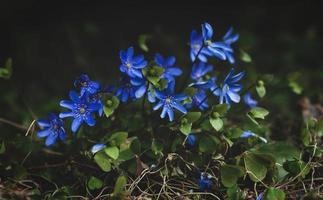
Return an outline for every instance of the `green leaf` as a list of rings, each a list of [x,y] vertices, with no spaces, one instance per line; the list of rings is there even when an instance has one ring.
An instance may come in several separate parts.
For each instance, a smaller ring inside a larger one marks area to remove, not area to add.
[[[256,153],[269,154],[270,154],[275,157],[276,162],[280,164],[281,165],[287,160],[293,160],[294,158],[298,158],[300,154],[300,150],[293,145],[293,144],[286,142],[270,142],[272,143],[262,144],[256,151]]]
[[[237,184],[227,189],[227,196],[226,200],[245,200],[246,198],[246,193],[241,190],[237,185]]]
[[[198,120],[201,116],[201,112],[188,112],[185,116],[185,117],[189,122],[193,123]]]
[[[261,80],[259,80],[256,86],[256,90],[259,97],[262,98],[266,95],[266,89],[263,81]]]
[[[107,155],[103,152],[97,152],[99,153],[95,154],[94,159],[95,161],[98,165],[103,171],[108,172],[111,170],[111,164],[108,159]]]
[[[163,144],[158,141],[155,139],[152,140],[151,148],[155,155],[159,154],[162,155],[163,155],[162,150],[163,152]]]
[[[213,112],[217,112],[221,117],[222,115],[223,117],[224,113],[225,115],[228,109],[228,105],[226,104],[218,104],[214,106],[213,105],[212,110]]]
[[[280,189],[271,187],[267,189],[264,195],[263,200],[285,200],[285,193]]]
[[[122,151],[120,151],[118,158],[119,161],[126,161],[131,159],[134,158],[134,153],[130,150],[132,149],[126,149]]]
[[[0,146],[0,154],[3,154],[6,150],[5,144],[3,140]]]
[[[113,159],[116,160],[118,158],[119,154],[119,149],[117,147],[113,146],[114,147],[106,147],[104,150],[105,153]]]
[[[128,137],[128,133],[126,132],[122,132],[122,131],[120,132],[116,132],[111,135],[109,139],[109,141],[110,141],[112,145],[116,145],[119,146],[126,141],[127,137]]]
[[[311,169],[309,165],[307,165],[304,161],[300,160],[297,160],[295,159],[291,161],[286,161],[283,165],[284,169],[292,175],[295,176],[299,174],[300,174],[302,178],[305,178],[308,173],[309,173]]]
[[[248,63],[252,62],[251,56],[246,52],[244,50],[240,49],[240,59],[245,62]]]
[[[217,146],[220,142],[217,138],[209,136],[204,136],[200,139],[199,144],[199,151],[203,153],[203,152],[207,152],[210,153],[215,152],[217,148]]]
[[[185,135],[187,135],[191,133],[192,123],[182,123],[180,126],[180,131]]]
[[[244,155],[244,160],[245,168],[247,172],[249,175],[250,179],[254,181],[254,182],[258,182],[262,180],[266,177],[267,172],[269,168],[273,168],[275,164],[275,160],[272,156],[265,154],[258,154],[249,152]]]
[[[219,118],[214,118],[210,117],[210,119],[209,119],[212,126],[216,131],[219,131],[223,126],[223,121],[222,119],[218,117]]]
[[[233,165],[224,164],[220,169],[221,181],[224,186],[229,188],[230,187],[234,186],[237,182],[238,178],[244,176],[244,170],[242,167]]]
[[[127,178],[124,176],[119,176],[115,184],[114,191],[113,190],[113,195],[116,196],[121,193],[122,193],[127,182]]]
[[[154,86],[159,87],[160,85],[159,86],[159,82],[161,79],[161,75],[164,73],[165,69],[161,67],[157,66],[154,65],[154,66],[151,65],[147,67],[142,70],[142,71],[144,75]]]
[[[120,102],[119,103],[119,99],[115,96],[110,96],[112,97],[108,97],[104,102],[105,102],[103,108],[104,112],[106,116],[107,117],[111,116],[117,108],[118,107]]]
[[[93,190],[102,188],[103,184],[103,182],[99,179],[93,176],[91,176],[88,182],[88,188],[91,190]]]
[[[251,109],[249,113],[250,113],[253,118],[256,118],[265,119],[265,118],[269,113],[269,111],[263,108],[259,107],[255,107]]]
[[[11,77],[12,73],[12,59],[10,58],[8,58],[5,63],[5,66],[2,68],[0,68],[0,78],[9,79]]]
[[[138,41],[139,46],[143,51],[148,52],[149,50],[148,46],[147,45],[147,40],[151,39],[151,36],[149,35],[143,34],[139,36]]]

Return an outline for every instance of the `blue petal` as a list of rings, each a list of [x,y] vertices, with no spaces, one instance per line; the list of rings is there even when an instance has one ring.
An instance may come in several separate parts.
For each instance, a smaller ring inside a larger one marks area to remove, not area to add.
[[[56,134],[50,134],[46,139],[45,144],[46,146],[50,146],[54,144],[56,142],[58,135]]]
[[[153,108],[153,110],[158,110],[162,105],[163,107],[163,102],[161,101],[157,103]]]
[[[73,112],[63,112],[59,114],[59,117],[62,118],[70,117],[74,116]]]
[[[46,128],[46,127],[50,127],[50,122],[47,120],[39,119],[41,120],[37,120],[37,124],[41,127]]]
[[[37,133],[37,136],[40,137],[45,137],[49,135],[50,133],[51,135],[51,131],[52,132],[50,128],[49,128],[42,130]]]
[[[162,55],[157,53],[154,58],[155,61],[158,66],[163,66],[164,60],[163,56]]]
[[[107,145],[100,143],[93,145],[91,149],[91,152],[94,154],[106,147],[106,146]]]
[[[96,122],[92,115],[90,114],[88,115],[87,116],[85,120],[85,121],[89,126],[93,126],[97,123]]]
[[[168,116],[170,121],[173,121],[174,119],[174,113],[172,109],[167,109]]]
[[[90,111],[91,112],[99,110],[101,108],[101,104],[99,103],[91,103],[90,105],[89,103],[88,109],[87,107],[88,111]]]
[[[243,134],[239,136],[242,138],[246,138],[253,137],[255,134],[253,132],[249,131],[245,131],[242,133]]]
[[[145,94],[146,90],[146,86],[144,85],[140,87],[136,90],[135,94],[136,98],[140,98],[141,97]]]
[[[130,62],[131,61],[134,54],[134,48],[133,47],[129,47],[127,51],[127,61]]]
[[[133,65],[136,65],[143,62],[144,60],[144,56],[143,55],[139,55],[134,58],[132,60]]]
[[[168,106],[164,105],[160,116],[161,118],[165,118],[166,114],[168,109],[170,109]]]
[[[66,136],[66,134],[64,128],[62,127],[59,132],[59,136],[62,141],[65,140]]]
[[[186,99],[187,99],[188,96],[183,94],[177,94],[179,95],[174,95],[173,98],[178,101],[182,101]]]
[[[83,120],[79,118],[75,118],[72,123],[71,128],[72,132],[75,132],[73,133],[77,132],[77,131],[82,123],[83,121]]]
[[[174,76],[180,76],[182,74],[182,70],[178,68],[172,67],[171,68],[167,68],[165,72],[165,73],[170,74]]]
[[[127,58],[127,54],[124,50],[120,50],[119,55],[122,62],[126,62]]]
[[[172,104],[172,108],[173,107],[183,113],[186,114],[187,112],[186,108],[180,104],[176,102],[173,102]]]
[[[240,97],[239,94],[236,93],[231,91],[230,89],[228,92],[227,90],[227,94],[233,102],[238,103],[240,101]]]
[[[76,103],[80,103],[80,98],[78,94],[74,91],[70,91],[69,94],[70,99],[74,102]]]
[[[158,99],[162,100],[166,98],[166,97],[165,93],[158,90],[155,90],[155,95]]]
[[[207,40],[211,39],[211,38],[213,34],[213,30],[211,25],[207,23],[203,23],[205,24],[202,24],[202,34],[204,39]]]
[[[70,101],[66,100],[61,100],[60,102],[60,106],[67,108],[72,110],[74,107],[74,103]]]

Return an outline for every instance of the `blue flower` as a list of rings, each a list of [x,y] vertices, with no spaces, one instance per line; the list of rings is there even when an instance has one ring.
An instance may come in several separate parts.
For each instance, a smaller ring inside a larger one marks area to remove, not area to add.
[[[239,39],[239,34],[233,34],[233,29],[231,26],[225,35],[224,35],[223,39],[224,43],[231,47],[231,44],[235,42]],[[233,56],[233,50],[228,50],[224,49],[224,52],[227,58],[231,64],[235,63],[235,60]]]
[[[263,191],[262,193],[261,193],[257,196],[256,200],[262,200],[264,195]]]
[[[203,44],[203,40],[202,35],[198,34],[196,30],[194,30],[191,32],[190,39],[190,57],[192,62],[196,60],[196,56],[199,56],[197,57],[200,61],[204,62],[207,62],[207,58],[202,51]]]
[[[207,96],[205,91],[201,89],[199,89],[194,95],[192,98],[192,103],[186,104],[186,107],[189,108],[193,107],[193,106],[197,107],[201,110],[203,111],[209,107],[208,103],[207,102]]]
[[[247,105],[251,108],[256,107],[258,103],[255,99],[252,98],[250,93],[249,92],[245,94],[243,98],[246,105]]]
[[[196,140],[197,142],[196,136],[194,134],[190,133],[187,137],[187,143],[191,146],[195,146],[196,144]]]
[[[107,145],[100,143],[93,145],[91,149],[91,152],[94,154],[106,147],[106,146]]]
[[[265,139],[265,138],[258,135],[250,131],[245,131],[241,134],[243,135],[240,135],[240,138],[246,138],[255,137],[261,140],[262,142],[267,143],[267,139]]]
[[[56,115],[52,113],[50,113],[48,117],[48,121],[47,119],[43,119],[37,120],[38,125],[43,129],[37,133],[37,136],[40,137],[47,137],[45,142],[46,146],[48,146],[53,145],[56,141],[58,137],[63,141],[63,139],[64,141],[66,136],[64,128],[64,123],[62,119],[61,119]]]
[[[240,136],[240,138],[247,138],[255,136],[256,134],[250,131],[244,131]]]
[[[173,81],[175,76],[179,76],[182,74],[182,70],[179,68],[174,66],[175,62],[176,62],[176,58],[173,56],[166,58],[165,58],[160,54],[156,54],[155,57],[155,61],[158,66],[164,68],[165,70],[161,78],[164,78],[168,80],[169,81]]]
[[[156,98],[160,100],[154,107],[153,110],[157,110],[163,107],[161,115],[160,114],[161,118],[165,118],[167,112],[170,121],[173,121],[174,117],[174,112],[173,110],[174,108],[181,112],[185,114],[187,113],[187,111],[183,105],[181,105],[180,101],[182,101],[186,99],[187,97],[186,95],[180,94],[174,94],[174,82],[170,82],[167,89],[163,91],[155,90],[155,94]]]
[[[91,81],[88,75],[86,74],[81,74],[81,76],[74,81],[75,88],[76,87],[80,87],[80,92],[82,96],[85,92],[88,92],[89,94],[93,94],[97,93],[100,89],[100,85],[99,83],[95,81]]]
[[[127,74],[131,77],[133,78],[137,77],[141,77],[143,76],[141,70],[142,68],[146,67],[147,63],[147,61],[145,60],[143,55],[134,56],[134,51],[133,47],[129,47],[127,51],[121,50],[120,53],[121,64],[120,67],[120,71]]]
[[[237,82],[241,80],[244,76],[245,74],[245,72],[241,72],[235,75],[234,76],[235,70],[236,69],[232,68],[229,73],[224,80],[222,88],[215,85],[212,88],[211,86],[211,91],[213,91],[213,94],[220,97],[220,104],[227,103],[225,104],[231,105],[232,101],[233,102],[237,103],[240,102],[240,96],[238,93],[242,88],[242,84],[238,84]]]
[[[208,73],[212,71],[213,71],[213,66],[204,62],[200,62],[199,64],[194,64],[192,68],[191,77],[193,80],[198,82],[203,81],[204,76]]]
[[[93,117],[93,112],[98,111],[100,108],[100,104],[98,103],[93,102],[89,101],[89,95],[88,93],[84,93],[84,94],[80,96],[74,91],[70,91],[69,96],[72,101],[66,100],[62,100],[60,103],[61,106],[69,109],[72,111],[66,112],[61,112],[59,116],[60,118],[73,117],[74,119],[71,126],[71,130],[75,133],[79,128],[82,123],[85,122],[90,126],[94,126],[96,122],[94,118]]]
[[[137,99],[140,98],[146,93],[148,84],[147,85],[147,81],[144,77],[142,78],[131,78],[130,82],[135,88],[135,96]]]
[[[202,191],[206,191],[211,190],[213,185],[212,183],[211,176],[207,176],[206,174],[202,173],[201,174],[199,181],[199,190]]]
[[[116,96],[124,103],[128,101],[129,97],[132,100],[136,99],[136,94],[135,96],[136,91],[136,87],[131,84],[130,79],[129,77],[122,77],[120,83],[120,85],[116,92]]]
[[[216,42],[212,41],[213,31],[213,29],[210,24],[206,23],[202,24],[202,35],[201,35],[195,30],[191,31],[190,44],[191,49],[190,54],[191,61],[196,61],[196,55],[198,59],[203,62],[207,62],[207,57],[216,57],[222,60],[226,60],[227,58],[225,52],[226,51],[231,52],[232,48],[227,44],[223,42]]]
[[[102,116],[104,111],[103,108],[104,107],[102,102],[101,99],[101,94],[99,93],[95,93],[97,94],[89,95],[89,99],[91,103],[96,103],[100,105],[100,109],[99,107],[98,112],[99,116]]]
[[[226,54],[223,52],[226,51],[232,51],[232,49],[230,46],[223,42],[213,42],[212,39],[213,33],[213,29],[211,25],[207,23],[203,23],[205,24],[202,24],[202,35],[205,48],[204,47],[203,52],[205,55],[212,56],[216,57],[222,60],[226,60]]]

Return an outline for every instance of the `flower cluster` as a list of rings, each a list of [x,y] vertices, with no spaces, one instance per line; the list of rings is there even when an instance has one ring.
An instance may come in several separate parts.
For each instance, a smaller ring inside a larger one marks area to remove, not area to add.
[[[153,104],[151,107],[154,111],[161,110],[160,117],[164,118],[168,116],[169,121],[174,121],[177,112],[185,115],[188,111],[188,109],[197,108],[203,111],[210,107],[208,100],[212,94],[218,97],[220,104],[225,103],[229,105],[240,101],[240,97],[239,93],[243,87],[240,81],[244,76],[245,72],[235,73],[236,68],[232,68],[227,75],[222,83],[218,83],[219,78],[215,76],[215,67],[207,61],[209,57],[214,57],[221,60],[226,60],[231,64],[235,63],[232,44],[238,40],[239,35],[234,33],[231,27],[221,40],[217,41],[213,40],[213,29],[211,25],[207,23],[203,23],[201,33],[199,33],[194,29],[191,34],[190,43],[191,49],[190,56],[192,62],[191,81],[186,87],[195,89],[194,94],[186,94],[184,90],[176,94],[176,78],[183,74],[182,69],[176,65],[176,58],[173,56],[165,57],[157,52],[149,63],[142,54],[135,54],[134,48],[130,47],[125,50],[120,50],[119,54],[121,63],[119,67],[121,75],[118,85],[115,87],[107,87],[110,89],[103,89],[98,81],[92,81],[87,74],[83,74],[74,81],[74,85],[79,91],[70,90],[69,95],[70,100],[61,100],[60,106],[69,110],[60,113],[59,115],[51,114],[48,120],[38,120],[38,124],[45,129],[38,133],[39,137],[47,137],[46,142],[48,146],[54,144],[57,138],[64,140],[65,134],[63,119],[68,118],[72,118],[71,129],[73,133],[77,132],[83,123],[93,127],[96,123],[96,118],[103,115],[104,108],[102,96],[106,93],[116,96],[120,101],[124,103],[142,98],[148,98],[148,101]],[[243,97],[245,102],[250,108],[256,106],[257,102],[251,98],[250,93]],[[188,143],[193,146],[194,141],[197,139],[191,134],[188,138]],[[98,151],[95,147],[92,151]]]

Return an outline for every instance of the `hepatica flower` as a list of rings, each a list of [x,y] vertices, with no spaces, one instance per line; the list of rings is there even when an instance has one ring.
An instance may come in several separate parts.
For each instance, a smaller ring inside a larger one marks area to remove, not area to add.
[[[135,95],[137,88],[131,84],[130,79],[130,78],[125,76],[121,79],[119,88],[116,91],[116,95],[119,99],[121,101],[124,103],[128,101],[129,98],[133,100],[136,99],[136,95]]]
[[[174,81],[174,77],[176,76],[180,76],[182,74],[182,70],[179,68],[174,66],[175,62],[176,62],[176,58],[173,56],[166,58],[165,58],[160,54],[156,54],[155,57],[155,61],[158,66],[164,68],[165,70],[161,78],[164,78],[168,80],[169,81]]]
[[[46,146],[50,146],[54,144],[56,142],[57,138],[59,138],[63,141],[64,140],[66,135],[65,132],[64,127],[64,123],[62,119],[61,119],[56,115],[52,113],[50,115],[49,113],[48,119],[43,119],[37,120],[38,125],[43,129],[37,133],[37,136],[40,137],[47,137],[45,142]]]
[[[142,69],[147,66],[147,61],[145,60],[143,55],[134,56],[134,49],[133,47],[129,47],[127,51],[121,50],[120,53],[121,64],[120,67],[119,66],[121,72],[128,74],[128,76],[132,77],[133,78],[138,77],[142,77],[143,76],[141,70]]]
[[[104,148],[106,147],[106,145],[101,143],[100,143],[93,145],[91,149],[91,152],[94,154],[98,152]]]
[[[197,142],[196,136],[194,134],[190,133],[187,137],[187,144],[188,144],[193,147],[194,146],[196,145],[196,140]]]
[[[213,34],[213,29],[211,25],[207,23],[203,23],[205,24],[202,24],[202,35],[204,43],[205,48],[203,52],[207,55],[216,57],[222,60],[226,60],[227,58],[225,53],[223,52],[228,51],[232,51],[232,49],[230,46],[223,42],[215,42],[212,40]]]
[[[247,105],[251,108],[256,107],[258,103],[255,99],[252,98],[250,93],[249,92],[245,94],[243,98],[246,105]]]
[[[202,35],[201,35],[195,30],[194,29],[191,33],[190,38],[190,49],[191,47],[190,53],[190,57],[192,62],[196,60],[197,58],[201,61],[203,62],[207,62],[207,58],[202,51],[203,44],[203,40]]]
[[[82,96],[85,92],[88,92],[89,94],[93,94],[97,93],[100,89],[100,85],[99,83],[95,81],[91,81],[88,75],[87,74],[83,74],[78,78],[74,81],[75,88],[76,87],[80,87],[80,92]]]
[[[134,87],[135,92],[135,96],[137,99],[140,98],[146,93],[147,89],[147,80],[143,77],[141,78],[132,78],[130,81],[131,85],[135,86]]]
[[[239,34],[235,34],[233,33],[233,29],[231,26],[225,35],[224,35],[223,39],[224,43],[228,45],[230,48],[231,46],[231,44],[235,42],[239,39]],[[224,49],[224,51],[223,51],[225,54],[227,58],[231,64],[235,63],[235,60],[233,54],[233,50],[228,49]]]
[[[267,143],[267,140],[264,138],[250,131],[244,131],[240,136],[240,138],[246,138],[255,137],[259,139],[265,143]]]
[[[74,91],[70,91],[69,96],[71,100],[72,101],[66,100],[62,100],[60,103],[61,106],[70,109],[70,111],[66,112],[61,112],[59,116],[60,118],[73,117],[74,119],[71,126],[71,130],[75,133],[84,122],[90,126],[94,126],[96,122],[94,118],[93,117],[93,112],[95,112],[99,110],[101,106],[99,103],[94,102],[90,102],[88,93],[84,93],[84,94],[80,96]]]
[[[192,68],[191,77],[193,80],[198,82],[203,81],[203,77],[208,73],[212,71],[213,71],[213,66],[204,62],[200,62],[199,64],[194,64]]]
[[[229,73],[224,80],[222,87],[217,87],[219,86],[215,85],[212,87],[211,86],[211,91],[213,91],[213,94],[220,97],[220,104],[227,103],[225,104],[231,105],[233,101],[235,103],[241,102],[240,101],[240,96],[238,93],[242,88],[242,84],[237,83],[244,77],[245,73],[246,72],[241,72],[237,74],[234,74],[236,69],[232,68]]]
[[[199,185],[198,183],[200,191],[207,191],[211,189],[213,184],[212,183],[211,176],[209,176],[203,173],[202,172],[199,180]]]
[[[256,200],[262,200],[264,195],[263,191],[262,193],[261,193],[257,196]]]
[[[174,86],[173,82],[171,82],[166,90],[163,91],[155,90],[155,95],[158,100],[160,100],[153,108],[153,110],[157,110],[161,108],[162,106],[162,109],[161,118],[165,118],[167,112],[170,121],[173,121],[174,117],[174,112],[173,110],[174,108],[179,111],[185,114],[187,113],[187,111],[183,105],[182,106],[181,101],[185,100],[187,97],[186,95],[180,94],[174,94]]]

